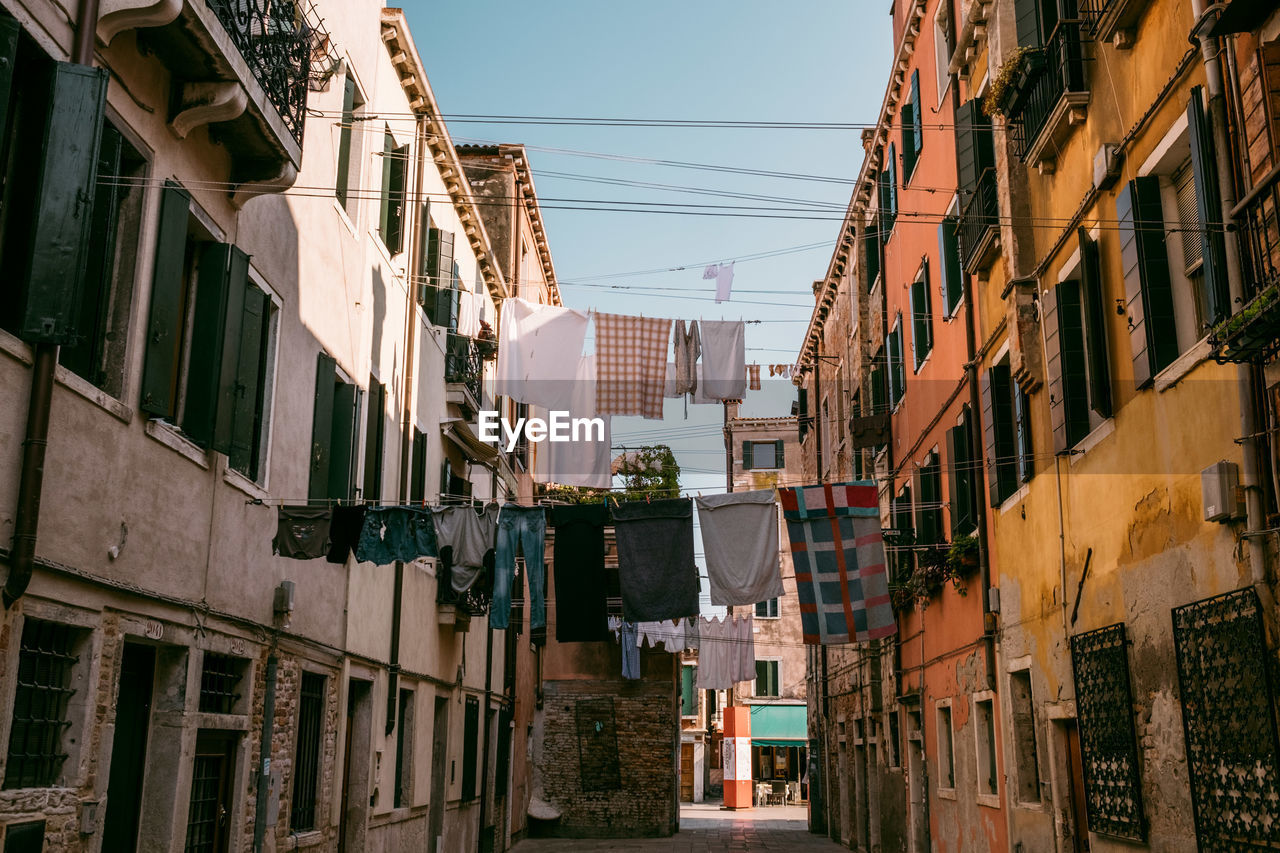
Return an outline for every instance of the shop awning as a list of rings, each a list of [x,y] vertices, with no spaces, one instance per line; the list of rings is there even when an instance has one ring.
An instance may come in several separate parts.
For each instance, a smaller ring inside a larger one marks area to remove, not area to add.
[[[455,418],[441,420],[441,426],[443,434],[457,445],[466,457],[477,463],[484,465],[491,465],[499,454],[498,448],[494,445],[481,441],[471,429],[469,424],[463,420]]]
[[[774,746],[789,747],[806,746],[808,739],[806,705],[751,705],[750,724],[751,740],[753,746]]]

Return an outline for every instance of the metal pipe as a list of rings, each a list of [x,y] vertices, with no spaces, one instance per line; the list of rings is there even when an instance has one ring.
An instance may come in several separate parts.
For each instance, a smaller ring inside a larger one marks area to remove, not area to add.
[[[259,750],[258,773],[254,825],[253,848],[258,853],[264,849],[266,829],[266,820],[270,790],[270,753],[273,737],[273,730],[277,681],[278,658],[274,650],[275,640],[273,638],[273,651],[269,654],[266,666],[262,724]]]
[[[493,655],[493,628],[488,624],[487,631],[486,665],[485,674],[485,705],[482,716],[484,724],[484,739],[482,751],[482,760],[483,774],[481,780],[481,787],[478,819],[477,846],[479,853],[486,853],[493,849],[493,839],[489,837],[489,844],[485,843],[485,826],[489,804],[488,800],[490,776],[491,732],[492,726],[490,721],[492,692],[491,687]],[[493,779],[496,786],[496,773]]]

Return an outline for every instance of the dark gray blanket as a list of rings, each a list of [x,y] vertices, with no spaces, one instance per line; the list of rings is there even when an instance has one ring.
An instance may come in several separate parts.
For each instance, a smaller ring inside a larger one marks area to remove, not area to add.
[[[668,499],[649,502],[631,502],[612,508],[618,551],[620,582],[625,620],[634,622],[666,620],[699,615],[698,578],[694,557],[691,499]]]

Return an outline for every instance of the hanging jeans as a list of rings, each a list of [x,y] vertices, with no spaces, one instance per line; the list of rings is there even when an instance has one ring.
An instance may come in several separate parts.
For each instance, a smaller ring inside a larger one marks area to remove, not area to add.
[[[544,562],[545,514],[541,507],[526,507],[508,504],[503,507],[499,515],[496,541],[495,570],[492,602],[490,608],[490,624],[493,629],[506,630],[510,622],[511,597],[517,548],[522,549],[525,560],[531,609],[530,629],[545,628],[545,573]]]

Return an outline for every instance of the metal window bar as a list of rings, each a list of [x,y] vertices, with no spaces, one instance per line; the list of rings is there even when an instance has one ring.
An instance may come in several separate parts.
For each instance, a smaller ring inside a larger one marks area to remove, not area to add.
[[[12,724],[6,763],[4,789],[53,786],[68,755],[62,748],[63,734],[70,724],[67,718],[68,703],[75,691],[70,685],[72,669],[79,659],[72,651],[76,631],[70,626],[38,619],[27,619],[22,634]]]
[[[1027,85],[1027,89],[1020,98],[1021,103],[1009,116],[1008,131],[1016,154],[1024,160],[1063,96],[1068,93],[1087,91],[1084,71],[1083,38],[1079,19],[1061,20],[1041,49],[1042,68]]]
[[[1096,37],[1101,22],[1116,4],[1118,0],[1077,0],[1078,6],[1078,13],[1082,26],[1082,32],[1090,38]]]
[[[245,661],[230,656],[207,652],[204,656],[199,704],[200,713],[230,714],[242,695],[236,690],[245,672]]]
[[[217,847],[220,798],[222,782],[223,758],[216,755],[197,755],[194,761],[191,794],[189,806],[185,853],[215,853]]]
[[[1173,624],[1194,820],[1200,849],[1230,853],[1280,849],[1280,820],[1276,820],[1276,804],[1280,797],[1280,740],[1277,735],[1273,664],[1275,652],[1267,647],[1260,601],[1253,587],[1245,588],[1173,609]]]
[[[316,828],[316,812],[325,686],[326,678],[322,675],[304,672],[301,677],[290,823],[291,830],[297,832],[308,831]]]
[[[1139,840],[1145,840],[1146,828],[1139,774],[1140,760],[1137,749],[1128,661],[1128,643],[1124,623],[1118,623],[1104,628],[1072,636],[1070,643],[1086,795],[1086,808],[1089,830],[1103,835]]]
[[[477,346],[471,337],[450,331],[447,335],[446,348],[445,383],[461,383],[469,390],[477,404],[483,405],[482,386],[484,364]]]
[[[996,171],[989,168],[983,170],[979,177],[974,191],[961,213],[957,230],[957,235],[962,266],[965,271],[971,271],[981,246],[991,231],[998,229],[999,223],[999,214]]]

